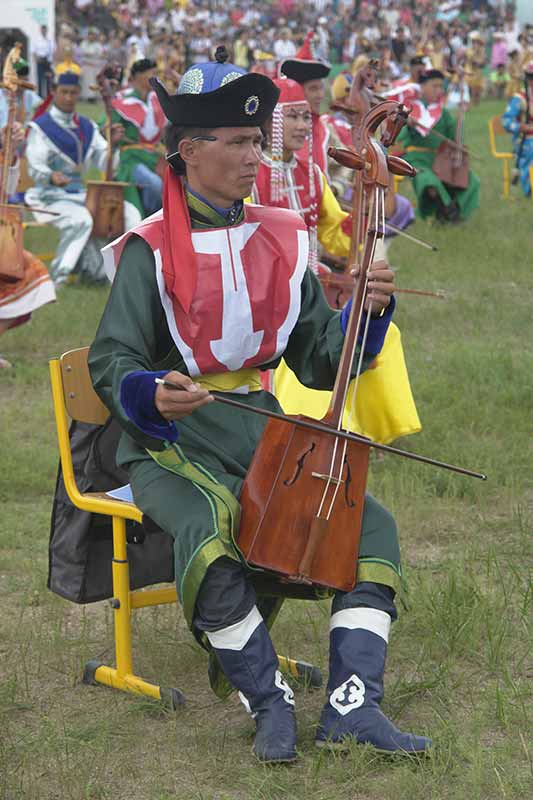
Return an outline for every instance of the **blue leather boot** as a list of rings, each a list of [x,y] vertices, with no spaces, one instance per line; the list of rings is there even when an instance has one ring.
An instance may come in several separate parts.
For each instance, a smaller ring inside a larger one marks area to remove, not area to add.
[[[332,616],[330,631],[330,670],[327,691],[327,701],[323,709],[317,731],[315,744],[319,747],[341,747],[354,741],[362,744],[369,743],[381,752],[393,754],[423,754],[431,747],[431,740],[424,737],[402,732],[384,715],[379,706],[383,696],[383,682],[388,638],[391,621],[387,612],[371,608],[358,607],[339,611]]]
[[[267,628],[258,609],[254,606],[245,619],[224,629],[206,634],[226,676],[233,686],[240,691],[241,698],[255,719],[256,733],[253,750],[257,758],[264,762],[289,762],[297,759],[296,744],[297,734],[293,692],[284,680],[278,668],[278,659]]]

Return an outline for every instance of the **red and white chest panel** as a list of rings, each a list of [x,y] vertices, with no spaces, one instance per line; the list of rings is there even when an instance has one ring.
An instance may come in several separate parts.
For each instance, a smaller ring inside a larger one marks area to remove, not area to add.
[[[114,97],[112,103],[113,107],[122,117],[136,126],[138,130],[141,143],[153,143],[159,141],[167,121],[156,94],[153,90],[147,95],[146,103],[132,94],[130,90],[126,90]]]
[[[192,231],[191,238],[196,257],[196,286],[189,312],[185,313],[178,301],[167,292],[162,261],[162,215],[155,215],[151,223],[146,221],[104,250],[104,260],[117,262],[127,237],[133,232],[143,237],[153,250],[160,298],[172,338],[184,360],[191,376],[237,370],[264,364],[282,354],[300,313],[301,299],[301,285],[308,263],[308,237],[304,222],[295,215],[282,210],[249,205],[245,207],[244,222],[233,227]]]

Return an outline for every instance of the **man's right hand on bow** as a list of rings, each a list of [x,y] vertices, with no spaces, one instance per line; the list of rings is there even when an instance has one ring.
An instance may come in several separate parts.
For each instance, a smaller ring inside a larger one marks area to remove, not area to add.
[[[176,371],[172,371],[163,376],[165,380],[177,385],[181,389],[171,389],[161,384],[157,385],[155,396],[155,405],[159,413],[168,421],[180,419],[190,414],[199,408],[214,401],[214,397],[205,389],[195,382],[191,378]]]

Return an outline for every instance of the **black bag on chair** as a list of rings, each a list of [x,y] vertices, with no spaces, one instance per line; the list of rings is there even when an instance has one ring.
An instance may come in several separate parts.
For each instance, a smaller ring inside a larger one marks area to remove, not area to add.
[[[77,603],[89,603],[113,597],[112,578],[112,517],[81,511],[71,503],[65,489],[60,464],[56,485],[52,513],[49,549],[49,565],[48,588],[63,597]],[[69,431],[76,484],[81,492],[108,491],[128,483],[128,474],[116,465],[116,454],[121,431],[120,426],[111,418],[102,426],[73,421]],[[173,582],[174,576],[173,539],[145,516],[142,524],[126,520],[128,558],[130,574],[130,586],[131,590],[159,583]]]

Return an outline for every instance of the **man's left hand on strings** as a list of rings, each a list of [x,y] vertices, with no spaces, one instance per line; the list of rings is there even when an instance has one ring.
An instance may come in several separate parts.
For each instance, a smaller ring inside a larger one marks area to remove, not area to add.
[[[383,310],[387,308],[395,289],[394,280],[394,273],[390,268],[386,261],[380,260],[373,263],[368,270],[368,283],[367,296],[365,302],[365,311],[371,311],[372,316],[380,316]],[[356,279],[358,275],[358,268],[351,270],[351,274]]]

